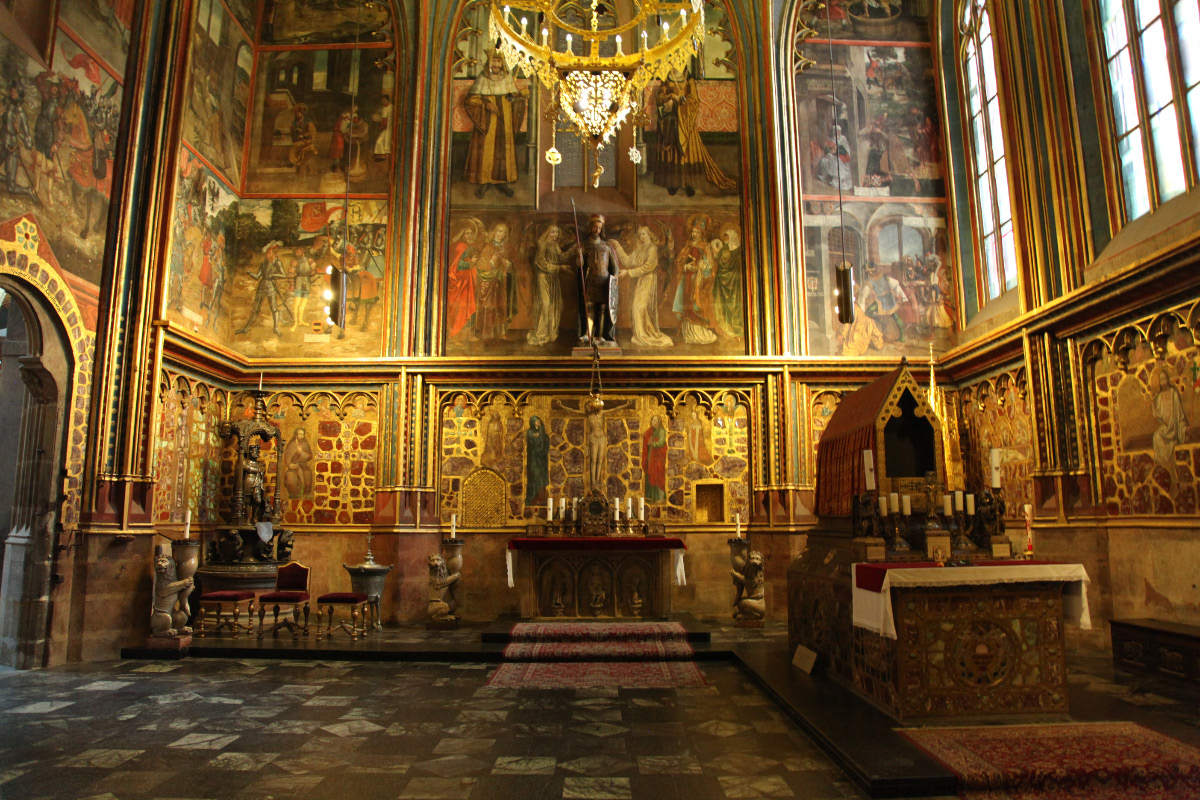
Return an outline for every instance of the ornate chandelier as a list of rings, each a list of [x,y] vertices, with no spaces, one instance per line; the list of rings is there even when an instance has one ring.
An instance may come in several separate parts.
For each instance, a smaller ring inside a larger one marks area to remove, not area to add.
[[[535,77],[549,94],[547,116],[556,120],[560,111],[590,148],[594,157],[593,187],[598,185],[603,168],[599,163],[599,152],[632,113],[636,124],[645,121],[640,105],[649,82],[665,79],[673,70],[683,70],[701,47],[704,31],[703,0],[628,0],[629,13],[621,14],[612,0],[491,0],[489,16],[490,39],[496,42],[508,68]],[[552,166],[561,162],[561,155],[552,144],[544,156]],[[585,26],[579,23],[590,4],[590,18]],[[565,33],[565,46],[559,49],[558,32]],[[636,163],[641,157],[634,148],[629,157]],[[650,29],[657,30],[655,44],[650,43]]]

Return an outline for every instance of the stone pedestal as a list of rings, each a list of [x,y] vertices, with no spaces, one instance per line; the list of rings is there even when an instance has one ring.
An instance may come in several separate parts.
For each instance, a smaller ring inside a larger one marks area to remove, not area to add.
[[[148,636],[146,640],[146,647],[150,650],[157,650],[178,651],[187,650],[191,645],[194,638],[190,635],[183,635],[185,636],[171,637]]]

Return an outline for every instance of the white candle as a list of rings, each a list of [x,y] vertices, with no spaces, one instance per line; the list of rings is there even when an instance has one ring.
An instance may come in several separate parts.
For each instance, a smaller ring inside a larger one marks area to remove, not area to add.
[[[521,17],[522,36],[528,36],[527,22],[527,17]]]
[[[577,497],[572,497],[572,515],[574,518],[577,514],[577,510],[579,498]]]
[[[903,516],[911,516],[912,512],[911,505],[911,496],[906,494],[901,497],[902,510]]]
[[[258,390],[262,392],[263,382],[263,374],[260,370],[260,377],[258,385]]]
[[[943,514],[948,517],[952,514],[952,500],[950,494],[945,494],[943,497]]]
[[[626,519],[633,519],[633,499],[631,495],[626,498]]]
[[[549,32],[547,28],[542,28],[542,44],[543,48],[548,47],[548,34]]]
[[[553,513],[554,503],[553,498],[550,498],[547,505],[546,514],[546,521],[549,522],[553,521]]]
[[[885,517],[888,515],[888,498],[881,495],[878,499],[879,510],[880,512],[880,516]]]
[[[561,495],[559,504],[560,510],[559,515],[561,519],[565,519],[566,515],[566,497]]]
[[[572,40],[573,38],[571,34],[566,34],[566,53],[573,53],[572,46]]]
[[[959,512],[963,511],[964,493],[962,490],[955,490],[954,495],[954,508],[955,512]]]
[[[622,38],[620,34],[615,35],[616,50],[618,55],[623,55],[622,42]]]
[[[740,513],[735,515],[736,532],[736,536],[738,539],[742,539],[742,532],[740,518]]]
[[[1033,507],[1031,504],[1024,504],[1023,508],[1025,525],[1027,532],[1030,530],[1032,521]]]
[[[648,34],[646,30],[643,30],[641,34],[642,42],[642,49],[647,49],[648,45]]]
[[[975,494],[966,494],[966,510],[968,516],[974,516],[975,512]]]
[[[613,505],[613,521],[615,522],[619,521],[619,517],[620,507],[619,501],[614,500]]]
[[[990,484],[991,488],[996,489],[1001,488],[1000,451],[998,448],[991,448],[990,455],[991,479]]]
[[[456,537],[456,533],[457,513],[452,514],[451,521],[451,533],[450,538],[453,539]]]
[[[639,498],[639,520],[645,522],[645,496]]]
[[[876,487],[873,453],[870,449],[863,451],[864,472],[867,491],[875,491]]]
[[[191,510],[189,509],[185,510],[184,519],[184,524],[183,533],[184,539],[190,539]]]
[[[899,503],[899,495],[895,491],[888,494],[889,508],[890,513],[894,514],[899,513],[900,508]]]

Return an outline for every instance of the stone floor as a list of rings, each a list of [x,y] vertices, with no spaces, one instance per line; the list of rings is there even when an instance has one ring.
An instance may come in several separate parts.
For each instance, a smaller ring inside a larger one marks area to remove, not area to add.
[[[864,795],[733,666],[718,661],[699,664],[709,684],[696,690],[492,690],[485,685],[494,665],[273,660],[189,659],[176,662],[119,661],[26,672],[0,672],[0,798],[465,798],[686,798],[856,798]],[[1132,718],[1200,743],[1200,702],[1150,681],[1115,676],[1105,658],[1072,661],[1072,710],[1078,718]]]

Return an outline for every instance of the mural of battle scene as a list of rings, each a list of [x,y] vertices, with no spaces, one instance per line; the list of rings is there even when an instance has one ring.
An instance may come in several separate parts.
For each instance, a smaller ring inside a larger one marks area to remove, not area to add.
[[[192,64],[184,118],[184,139],[235,187],[240,185],[250,83],[254,57],[252,46],[220,0],[198,3],[192,34]]]
[[[113,156],[120,112],[121,86],[105,65],[95,60],[60,29],[57,37],[50,70],[42,68],[7,41],[0,41],[0,141],[2,145],[4,178],[0,183],[0,218],[8,219],[32,210],[48,238],[56,259],[64,269],[92,284],[98,284],[106,234],[105,229],[113,176]]]
[[[1156,359],[1150,347],[1143,342],[1128,352],[1128,364],[1123,366],[1119,358],[1107,354],[1095,364],[1096,419],[1102,484],[1101,498],[1110,516],[1192,514],[1198,511],[1197,478],[1200,474],[1200,351],[1188,333],[1180,331],[1171,337],[1162,356]]]
[[[188,330],[250,356],[309,357],[368,356],[379,353],[383,322],[381,305],[386,267],[387,231],[387,204],[378,200],[351,201],[348,214],[343,202],[286,198],[237,200],[213,175],[185,151],[181,167],[169,264],[168,317]],[[331,287],[332,270],[345,270],[347,278],[347,323],[345,329],[328,325],[326,292]]]
[[[834,2],[808,19],[809,26],[833,38],[832,48],[827,42],[804,44],[801,55],[817,63],[797,77],[797,115],[801,153],[804,220],[805,276],[811,352],[820,355],[924,355],[931,341],[939,352],[956,344],[957,292],[947,239],[945,170],[926,3]],[[838,322],[832,282],[836,266],[849,261],[855,281],[856,322],[847,326]]]
[[[500,353],[546,355],[569,354],[581,332],[579,267],[574,252],[577,236],[587,238],[589,219],[581,219],[578,232],[571,215],[483,212],[477,214],[458,212],[450,215],[450,251],[447,269],[446,337],[448,354]],[[604,238],[612,242],[620,264],[615,337],[623,352],[669,354],[742,353],[745,348],[744,262],[739,219],[735,212],[698,212],[688,215],[611,215],[604,220]]]
[[[256,0],[221,0],[232,14],[248,38],[253,40],[260,3]]]
[[[259,56],[245,192],[292,195],[333,194],[383,194],[389,190],[393,144],[394,73],[376,63],[389,51],[367,47],[360,49],[301,49],[262,52]]]
[[[456,392],[445,393],[441,411],[441,515],[445,524],[453,513],[469,521],[472,509],[463,507],[479,497],[467,489],[478,476],[486,476],[506,488],[502,512],[494,521],[497,526],[544,518],[549,499],[582,497],[593,487],[593,469],[597,469],[599,492],[612,499],[621,499],[623,514],[630,496],[635,516],[644,497],[647,519],[680,522],[731,522],[738,513],[744,521],[749,516],[748,422],[746,397],[737,391],[714,393],[684,392],[668,400],[658,397],[626,395],[607,396],[598,424],[587,418],[586,395],[557,395]],[[602,454],[593,468],[592,452]]]
[[[391,37],[389,5],[385,2],[348,3],[341,0],[266,0],[260,41],[266,45],[295,45],[341,43],[366,43]]]
[[[183,523],[185,512],[190,510],[192,521],[198,524],[220,522],[217,512],[223,461],[234,458],[234,450],[219,434],[220,423],[225,420],[229,405],[227,391],[187,377],[164,372],[162,378],[160,420],[155,458],[155,521],[159,523]]]
[[[967,437],[964,443],[966,484],[974,491],[989,486],[992,451],[996,450],[1004,496],[1006,517],[1020,521],[1023,517],[1023,505],[1033,503],[1033,423],[1022,369],[1012,374],[1006,373],[999,377],[966,387],[961,394],[963,421]]]
[[[134,0],[60,0],[58,7],[59,20],[62,26],[70,29],[75,37],[83,36],[96,54],[118,75],[124,75],[127,51],[130,43],[132,22],[136,4]]]

